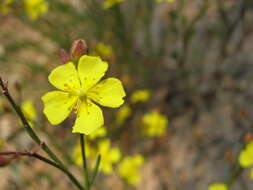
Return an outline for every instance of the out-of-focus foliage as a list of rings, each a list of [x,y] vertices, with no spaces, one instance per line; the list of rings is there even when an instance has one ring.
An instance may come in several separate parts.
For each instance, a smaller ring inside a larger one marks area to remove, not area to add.
[[[13,0],[3,0],[0,4],[0,13],[5,15],[9,13],[11,9],[10,7],[13,2]]]

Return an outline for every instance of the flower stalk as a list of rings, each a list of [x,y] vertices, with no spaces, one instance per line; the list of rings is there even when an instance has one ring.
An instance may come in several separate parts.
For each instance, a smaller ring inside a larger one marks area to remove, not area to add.
[[[91,189],[90,188],[89,172],[88,170],[86,157],[85,148],[85,136],[82,134],[80,134],[80,141],[81,151],[83,163],[83,170],[85,182],[85,186],[87,190]]]

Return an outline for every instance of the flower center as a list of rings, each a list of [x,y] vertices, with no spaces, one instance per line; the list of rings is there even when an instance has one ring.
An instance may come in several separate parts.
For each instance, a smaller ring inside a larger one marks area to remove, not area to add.
[[[79,89],[77,92],[77,95],[81,98],[82,98],[86,97],[87,93],[87,91],[83,89]]]

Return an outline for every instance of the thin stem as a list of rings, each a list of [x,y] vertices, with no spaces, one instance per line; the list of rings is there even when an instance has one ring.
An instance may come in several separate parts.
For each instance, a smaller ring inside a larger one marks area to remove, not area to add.
[[[237,165],[231,173],[229,177],[226,182],[227,186],[230,187],[231,187],[237,178],[242,174],[243,170],[243,168],[238,165]]]
[[[28,152],[15,152],[10,151],[6,152],[0,152],[0,155],[6,156],[9,155],[20,156],[24,156],[33,157],[42,161],[62,171],[73,181],[76,185],[80,183],[72,176],[72,175],[69,171],[63,168],[58,164],[40,155],[40,154]]]
[[[87,190],[91,189],[90,188],[89,174],[87,166],[87,163],[85,149],[85,136],[82,134],[80,134],[80,143],[82,156],[83,164],[84,175],[85,181],[85,185]]]
[[[3,94],[7,99],[10,103],[21,120],[24,127],[27,132],[34,141],[47,153],[49,157],[53,160],[61,167],[62,171],[65,171],[69,178],[80,190],[84,190],[84,189],[81,184],[77,181],[75,177],[70,173],[66,167],[45,143],[42,141],[40,139],[37,135],[33,130],[29,124],[20,108],[15,102],[8,90],[7,84],[4,84],[4,83],[1,77],[0,78],[0,87],[2,88],[2,92]]]
[[[98,155],[96,162],[96,164],[93,171],[90,182],[90,185],[93,185],[95,179],[98,171],[101,158],[101,155]]]

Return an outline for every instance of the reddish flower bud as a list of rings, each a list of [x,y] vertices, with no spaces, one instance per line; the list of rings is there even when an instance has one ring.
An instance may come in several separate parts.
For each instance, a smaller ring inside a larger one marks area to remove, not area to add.
[[[70,54],[71,52],[71,56],[73,60],[73,61],[77,61],[80,57],[86,54],[87,54],[87,45],[85,41],[81,39],[77,39],[79,40],[74,40],[71,47]]]
[[[70,57],[68,53],[63,49],[60,49],[59,56],[60,54],[61,63],[64,64],[70,61]]]

